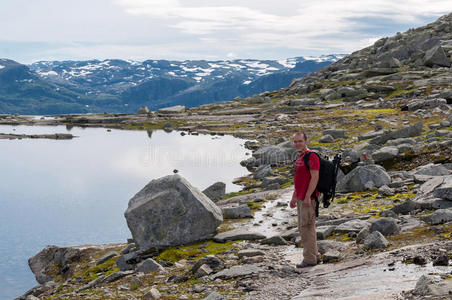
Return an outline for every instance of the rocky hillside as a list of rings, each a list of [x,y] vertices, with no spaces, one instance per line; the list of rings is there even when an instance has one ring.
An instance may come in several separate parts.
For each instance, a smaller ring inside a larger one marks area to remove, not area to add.
[[[236,97],[245,97],[265,91],[276,90],[283,87],[287,87],[292,80],[336,61],[345,55],[330,55],[317,58],[305,58],[301,57],[278,61],[264,60],[202,61],[182,61],[151,60],[140,62],[119,60],[65,61],[52,61],[38,62],[28,66],[9,60],[0,60],[0,113],[41,114],[105,112],[135,112],[141,105],[146,105],[152,109],[178,104],[190,107],[208,103],[213,103],[229,100]]]
[[[204,105],[187,109],[182,107],[156,111],[141,110],[140,114],[75,115],[61,116],[51,120],[35,120],[22,116],[8,116],[0,119],[4,124],[56,124],[111,127],[151,131],[158,128],[181,131],[181,135],[206,133],[213,135],[231,134],[249,139],[245,144],[251,155],[241,163],[252,173],[235,181],[243,186],[242,192],[225,195],[215,187],[215,205],[206,199],[206,194],[193,189],[188,197],[176,198],[179,204],[172,213],[162,209],[161,216],[143,224],[136,221],[153,202],[164,203],[169,195],[188,194],[185,190],[160,190],[151,183],[130,200],[126,218],[134,238],[123,244],[79,247],[48,247],[29,260],[30,266],[40,284],[21,298],[32,295],[45,299],[114,299],[118,298],[169,299],[302,299],[319,297],[325,299],[449,299],[452,292],[452,110],[450,103],[452,92],[449,42],[452,38],[452,15],[447,15],[432,24],[384,39],[308,76],[295,80],[288,88],[222,103]],[[293,180],[292,162],[296,154],[290,136],[297,130],[305,130],[310,138],[310,146],[325,155],[342,154],[342,160],[335,202],[327,209],[322,209],[316,225],[321,264],[307,269],[295,269],[302,256],[302,247],[297,229],[296,212],[288,208]],[[215,216],[220,208],[224,219],[212,236],[189,244],[166,248],[158,243],[187,237],[183,230],[184,215],[193,213],[190,209],[199,205],[186,205],[185,199],[194,199]],[[176,227],[151,226],[155,220],[162,222],[169,219],[179,223]],[[151,234],[159,240],[150,246],[145,234]],[[167,235],[175,228],[180,233],[176,236]],[[131,211],[138,214],[130,221]]]

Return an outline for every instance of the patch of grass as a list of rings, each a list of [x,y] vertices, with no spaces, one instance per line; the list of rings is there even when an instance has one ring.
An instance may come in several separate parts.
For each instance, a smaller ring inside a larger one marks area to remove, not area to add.
[[[118,258],[118,256],[112,258],[101,264],[84,270],[82,270],[73,275],[75,276],[73,277],[82,277],[84,281],[86,283],[91,281],[99,277],[99,275],[103,274],[107,276],[115,272],[119,271],[119,267],[118,269],[116,265],[116,261]]]
[[[327,237],[327,240],[334,240],[344,242],[348,241],[352,241],[355,239],[351,237],[350,237],[345,233],[339,233],[333,232],[331,236]]]
[[[250,189],[248,190],[244,190],[237,192],[233,192],[226,194],[222,197],[222,200],[227,199],[238,196],[245,195],[252,193],[253,193],[254,189]]]
[[[396,96],[406,94],[411,93],[415,91],[416,91],[416,89],[412,89],[408,90],[404,89],[401,89],[394,91],[389,94],[389,95],[385,97],[385,100],[388,100]]]
[[[223,243],[218,243],[211,241],[204,242],[200,242],[192,244],[174,247],[167,249],[163,251],[157,256],[157,260],[162,260],[167,262],[174,263],[180,260],[185,259],[193,259],[198,260],[203,257],[207,255],[213,255],[220,254],[228,250],[235,248],[237,246],[233,245],[238,241],[234,241]]]

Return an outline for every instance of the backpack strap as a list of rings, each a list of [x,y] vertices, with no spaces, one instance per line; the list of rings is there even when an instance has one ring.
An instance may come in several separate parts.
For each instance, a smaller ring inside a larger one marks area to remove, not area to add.
[[[309,150],[304,154],[303,158],[305,165],[308,170],[309,171],[310,171],[309,162],[309,158],[312,152],[313,151]]]

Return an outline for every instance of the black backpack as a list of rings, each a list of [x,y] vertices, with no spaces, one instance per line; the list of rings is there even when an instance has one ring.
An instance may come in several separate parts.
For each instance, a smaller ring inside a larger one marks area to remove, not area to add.
[[[323,158],[319,153],[312,151],[308,151],[303,158],[305,164],[309,172],[309,158],[312,152],[319,158],[320,165],[319,172],[319,178],[316,189],[323,194],[323,204],[324,208],[328,208],[330,204],[334,199],[337,180],[337,177],[341,156],[336,154],[332,162],[327,158],[329,157]],[[318,212],[318,200],[316,197],[317,207]]]

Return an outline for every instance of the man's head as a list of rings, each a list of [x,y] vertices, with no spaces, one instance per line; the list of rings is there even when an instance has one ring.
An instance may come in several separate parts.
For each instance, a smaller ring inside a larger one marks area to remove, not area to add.
[[[296,132],[293,136],[293,141],[295,149],[300,153],[301,153],[307,150],[308,140],[306,133],[302,131],[298,132]]]

